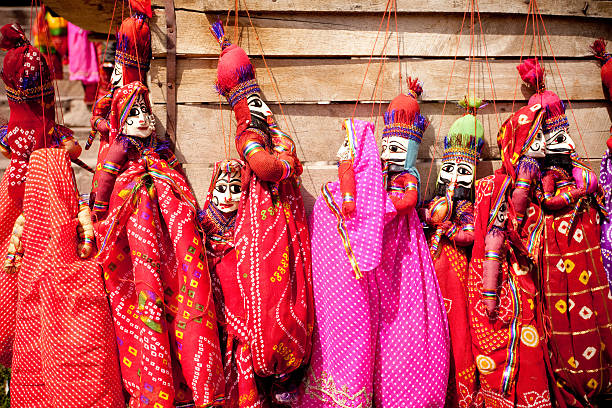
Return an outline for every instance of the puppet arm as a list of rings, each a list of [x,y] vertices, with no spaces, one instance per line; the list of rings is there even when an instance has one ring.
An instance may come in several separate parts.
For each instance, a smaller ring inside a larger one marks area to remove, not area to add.
[[[246,130],[241,136],[237,143],[239,151],[257,176],[264,181],[273,182],[277,182],[285,179],[293,175],[296,167],[294,156],[287,152],[281,152],[276,156],[268,152],[257,134]]]
[[[25,217],[22,213],[15,221],[10,239],[7,253],[4,265],[4,270],[6,273],[13,274],[19,271],[23,254],[23,247],[21,241],[21,239],[25,222]]]
[[[561,178],[561,175],[555,171],[550,171],[542,178],[542,185],[544,193],[544,197],[542,203],[543,207],[548,210],[558,210],[568,206],[575,202],[586,194],[586,190],[583,188],[573,188],[568,191],[555,195],[556,184],[557,180]]]
[[[338,171],[338,175],[343,202],[342,203],[342,213],[346,216],[350,216],[355,211],[356,205],[355,201],[356,195],[355,176],[353,166],[353,162],[349,160],[339,162]]]
[[[88,258],[91,254],[93,250],[95,238],[93,224],[90,209],[86,200],[80,197],[79,202],[78,223],[77,230],[79,235],[80,241],[77,248],[78,254],[81,258]]]
[[[404,174],[394,180],[391,190],[390,198],[399,215],[406,215],[409,211],[411,209],[415,207],[418,201],[418,181],[416,177],[411,174]]]
[[[93,202],[92,218],[96,221],[101,220],[105,216],[108,209],[110,199],[114,186],[115,181],[121,169],[127,161],[127,148],[122,140],[115,140],[111,145],[103,163],[98,182],[98,190]]]
[[[530,203],[530,193],[533,180],[536,178],[538,171],[525,166],[520,166],[518,172],[514,190],[512,192],[511,199],[513,207],[516,212],[516,217],[519,224],[522,222],[526,211]]]
[[[482,296],[483,302],[486,308],[487,313],[493,321],[495,318],[495,312],[497,307],[498,297],[497,293],[501,271],[501,263],[503,255],[503,245],[506,239],[504,230],[498,227],[494,226],[487,234],[485,238],[485,257],[483,263]]]
[[[93,131],[98,131],[103,139],[109,138],[108,137],[110,129],[110,124],[107,118],[111,108],[112,98],[113,94],[112,90],[106,94],[95,102],[92,112],[92,116],[90,120],[91,127]]]

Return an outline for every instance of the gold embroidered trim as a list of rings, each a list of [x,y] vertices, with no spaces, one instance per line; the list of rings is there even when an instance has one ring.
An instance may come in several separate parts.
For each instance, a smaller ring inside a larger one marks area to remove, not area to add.
[[[367,393],[366,386],[354,394],[349,393],[347,385],[337,386],[332,376],[328,373],[323,371],[320,378],[317,378],[313,370],[309,369],[309,374],[305,383],[305,391],[306,395],[324,402],[332,402],[341,408],[371,408],[372,393]],[[357,403],[359,405],[353,405]]]

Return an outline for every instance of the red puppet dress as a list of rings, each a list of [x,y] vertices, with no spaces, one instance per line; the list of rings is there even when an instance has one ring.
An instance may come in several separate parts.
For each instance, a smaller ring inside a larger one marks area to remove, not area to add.
[[[222,405],[224,382],[213,297],[205,250],[197,226],[196,202],[183,175],[172,167],[164,158],[167,151],[149,131],[145,138],[119,133],[128,120],[133,121],[132,112],[139,110],[142,118],[148,118],[148,89],[138,81],[121,88],[115,92],[111,114],[111,133],[115,140],[108,150],[93,211],[98,219],[105,217],[95,228],[100,250],[98,258],[103,267],[117,334],[124,385],[131,397],[130,406],[171,407],[178,403],[195,402],[197,406]]]
[[[544,357],[543,336],[537,317],[536,303],[537,291],[534,281],[537,273],[536,265],[517,250],[508,238],[505,212],[511,180],[509,176],[499,173],[480,180],[477,184],[475,222],[475,238],[468,280],[470,323],[475,360],[480,375],[481,391],[486,407],[497,408],[551,407]],[[491,290],[483,285],[483,279],[491,269],[495,272],[497,286]],[[490,313],[484,302],[492,297],[497,303],[497,311]]]
[[[297,178],[301,171],[293,143],[274,123],[271,112],[259,95],[260,91],[249,58],[241,48],[232,44],[225,38],[221,22],[216,22],[212,29],[222,48],[217,71],[217,88],[230,102],[237,119],[236,147],[241,157],[246,163],[243,173],[243,189],[236,222],[235,243],[240,291],[230,295],[244,298],[246,332],[250,346],[254,371],[258,376],[276,376],[279,381],[309,362],[314,318],[309,237],[303,204]]]
[[[575,152],[575,144],[570,136],[568,119],[565,113],[565,105],[555,93],[546,89],[544,73],[536,60],[527,60],[518,67],[522,77],[536,92],[530,99],[530,104],[540,104],[545,112],[542,128],[546,142],[546,149],[542,167],[542,181],[538,196],[544,214],[541,250],[541,289],[543,293],[542,313],[550,338],[548,344],[551,369],[559,406],[588,407],[610,399],[612,392],[612,299],[602,260],[600,244],[601,234],[600,197],[595,173],[582,162]]]
[[[199,215],[206,238],[206,246],[214,292],[222,339],[222,348],[224,352],[224,370],[226,382],[226,401],[224,406],[230,408],[265,407],[269,406],[268,399],[264,385],[255,374],[247,332],[245,305],[241,297],[231,295],[240,292],[240,281],[238,273],[236,252],[234,245],[234,236],[237,211],[224,211],[219,202],[214,200],[213,193],[222,177],[236,175],[239,179],[243,164],[235,159],[216,162],[206,203]],[[223,187],[230,188],[228,179],[226,184],[221,180]],[[234,195],[234,200],[239,198]]]
[[[24,199],[23,212],[26,219],[21,240],[24,248],[24,257],[17,276],[17,299],[15,332],[10,389],[11,393],[11,406],[20,407],[61,408],[121,408],[125,406],[122,390],[114,329],[99,266],[94,259],[80,259],[77,253],[77,213],[79,209],[78,195],[68,155],[63,149],[41,149],[31,154],[28,168]]]
[[[474,240],[474,213],[473,196],[474,174],[483,144],[484,128],[475,116],[476,110],[481,104],[481,100],[474,100],[469,113],[459,118],[452,124],[448,134],[445,138],[441,169],[438,178],[435,196],[423,212],[425,220],[433,229],[429,237],[429,244],[437,277],[445,304],[448,317],[451,341],[451,369],[445,404],[447,408],[453,407],[470,408],[482,406],[482,399],[478,394],[478,382],[475,362],[472,351],[472,342],[469,325],[467,282],[469,253]],[[467,97],[461,104],[467,108]]]
[[[55,124],[54,97],[54,89],[48,66],[40,51],[30,45],[21,27],[16,24],[7,24],[0,29],[2,36],[0,47],[8,51],[3,62],[2,79],[5,84],[10,111],[10,115],[2,148],[10,157],[11,161],[0,182],[0,247],[1,253],[6,254],[13,225],[21,212],[29,159],[32,152],[40,148],[70,144],[73,148],[70,153],[72,157],[77,157],[81,149],[75,144],[70,132],[66,129]],[[17,298],[16,275],[0,271],[0,309],[4,311],[0,316],[0,364],[10,367],[15,319],[15,309]]]

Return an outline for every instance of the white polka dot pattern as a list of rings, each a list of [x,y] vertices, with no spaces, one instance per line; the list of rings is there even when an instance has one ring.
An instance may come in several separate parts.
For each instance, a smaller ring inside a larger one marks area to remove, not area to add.
[[[350,242],[364,277],[356,280],[337,229],[336,220],[321,196],[317,201],[310,220],[313,260],[313,280],[316,314],[313,353],[309,370],[298,406],[303,408],[320,407],[369,408],[374,402],[377,407],[440,407],[444,405],[449,363],[449,337],[443,300],[439,290],[428,248],[415,212],[406,217],[395,217],[395,210],[384,189],[379,157],[371,123],[355,120],[356,154],[354,165],[356,184],[356,210],[345,222]],[[337,181],[327,184],[335,202],[340,204],[342,199],[339,185]]]

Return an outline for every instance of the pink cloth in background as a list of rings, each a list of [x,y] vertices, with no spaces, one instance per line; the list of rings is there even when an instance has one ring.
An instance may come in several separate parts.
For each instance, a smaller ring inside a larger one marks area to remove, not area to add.
[[[98,63],[94,44],[87,39],[89,32],[69,22],[68,25],[68,48],[69,60],[70,80],[77,80],[81,81],[85,84],[93,83],[97,83],[99,80]]]
[[[380,160],[371,123],[355,120],[355,148],[356,211],[344,220],[349,240],[363,277],[357,281],[337,228],[337,220],[322,196],[317,199],[310,220],[311,240],[313,259],[313,280],[316,315],[311,363],[297,406],[303,408],[326,407],[367,408],[374,402],[377,407],[440,407],[444,405],[449,366],[449,337],[444,307],[426,242],[416,212],[412,211],[407,217],[398,217],[384,187]],[[338,208],[342,202],[339,180],[326,184]]]

